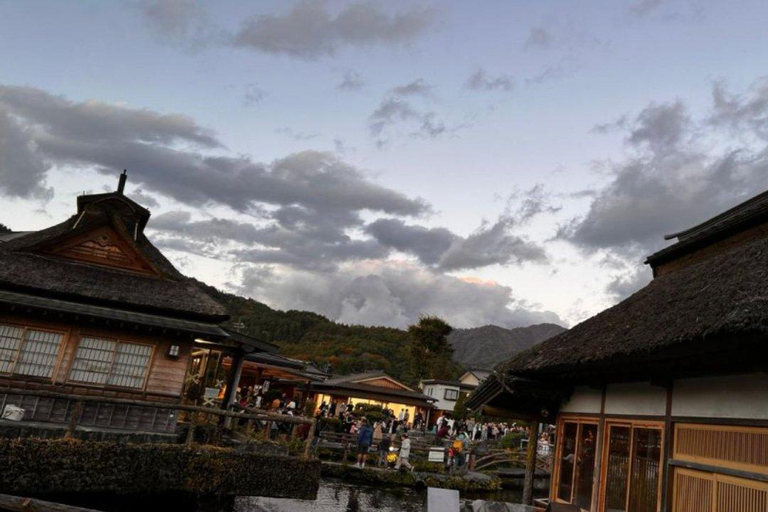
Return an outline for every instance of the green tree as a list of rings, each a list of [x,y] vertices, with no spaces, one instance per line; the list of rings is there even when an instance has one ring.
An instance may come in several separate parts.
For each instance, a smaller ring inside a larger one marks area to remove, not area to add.
[[[408,327],[408,332],[410,337],[409,352],[412,379],[417,382],[422,379],[428,378],[443,379],[451,379],[456,375],[457,366],[452,361],[453,350],[447,338],[453,329],[450,325],[440,318],[435,316],[422,316],[418,323]]]
[[[0,233],[8,233],[12,232],[12,230],[4,224],[0,223]]]

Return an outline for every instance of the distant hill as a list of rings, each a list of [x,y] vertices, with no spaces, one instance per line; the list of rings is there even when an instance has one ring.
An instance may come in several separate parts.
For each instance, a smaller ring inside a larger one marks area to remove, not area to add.
[[[318,367],[340,375],[373,370],[383,370],[399,380],[415,385],[409,371],[408,350],[409,334],[402,329],[339,324],[317,313],[293,310],[285,311],[276,310],[255,300],[220,291],[213,287],[198,283],[213,297],[228,309],[233,322],[241,323],[243,333],[280,345],[280,353],[287,356],[314,362]],[[523,328],[507,329],[491,325],[472,329],[456,329],[449,337],[455,351],[454,360],[465,367],[489,367],[553,335],[563,331],[562,327],[552,324],[541,324]]]
[[[455,329],[449,336],[449,340],[454,349],[454,360],[465,367],[474,368],[491,369],[500,362],[509,359],[518,353],[531,347],[544,340],[562,332],[567,329],[555,324],[546,323],[529,326],[509,329],[493,325],[464,329]]]

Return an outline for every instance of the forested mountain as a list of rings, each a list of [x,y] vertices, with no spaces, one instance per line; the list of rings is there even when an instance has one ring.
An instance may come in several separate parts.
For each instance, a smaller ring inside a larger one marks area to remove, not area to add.
[[[500,362],[504,361],[546,339],[562,332],[567,329],[555,324],[544,323],[530,326],[508,329],[493,325],[466,329],[456,329],[449,335],[448,339],[454,350],[454,360],[466,367],[486,369],[491,369]]]
[[[233,322],[241,322],[245,333],[280,346],[280,353],[286,356],[314,362],[318,367],[339,374],[345,374],[377,369],[383,370],[396,378],[412,385],[416,385],[409,358],[409,334],[402,329],[339,324],[317,313],[295,310],[279,311],[255,300],[220,291],[212,287],[201,284],[212,296],[229,310]],[[471,329],[456,329],[447,337],[455,351],[452,359],[464,367],[491,367],[497,362],[564,330],[562,327],[552,324],[541,324],[525,328],[507,329],[495,326],[488,326]]]

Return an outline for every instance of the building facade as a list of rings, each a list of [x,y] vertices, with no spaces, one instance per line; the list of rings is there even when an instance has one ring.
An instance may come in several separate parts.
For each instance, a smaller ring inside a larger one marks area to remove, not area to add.
[[[17,395],[13,390],[35,390],[71,395],[84,395],[172,403],[181,402],[190,355],[197,338],[217,342],[228,337],[218,325],[229,317],[223,307],[203,292],[195,282],[179,273],[143,234],[151,213],[123,194],[124,177],[117,192],[78,196],[76,214],[60,224],[38,231],[0,234],[0,411],[10,404],[23,408],[25,420],[66,422],[72,413],[70,400]],[[82,413],[85,422],[97,426],[169,431],[175,425],[172,413],[148,414],[139,407],[107,411],[88,403]]]
[[[768,378],[765,362],[768,351],[768,298],[763,291],[768,283],[768,194],[763,194],[700,225],[672,236],[678,242],[647,258],[655,276],[651,283],[619,304],[499,366],[469,399],[470,406],[492,413],[557,424],[556,444],[550,500],[575,505],[583,510],[606,512],[714,512],[718,511],[765,512],[768,508]]]

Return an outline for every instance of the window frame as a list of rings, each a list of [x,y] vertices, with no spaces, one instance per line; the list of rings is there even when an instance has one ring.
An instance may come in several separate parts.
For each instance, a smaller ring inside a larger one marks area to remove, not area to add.
[[[452,401],[458,401],[459,395],[459,391],[455,389],[450,388],[446,388],[444,391],[444,395],[443,399],[445,400]],[[451,398],[449,398],[448,393],[450,392],[455,393],[455,397]]]
[[[46,327],[41,327],[34,324],[30,324],[4,321],[0,321],[0,325],[4,325],[21,329],[21,333],[19,347],[15,353],[12,369],[8,372],[0,372],[0,377],[7,378],[18,378],[34,380],[55,382],[65,351],[61,349],[68,344],[70,329],[54,329]],[[61,335],[61,338],[52,367],[50,377],[38,376],[16,373],[16,369],[18,365],[23,346],[27,341],[26,337],[29,330]]]
[[[123,339],[82,332],[76,345],[73,350],[66,381],[74,385],[103,389],[109,389],[130,390],[136,392],[145,392],[153,364],[157,345],[156,343],[143,342],[130,339]],[[112,375],[112,370],[114,366],[118,351],[118,347],[123,344],[146,346],[150,348],[150,352],[145,373],[143,378],[141,387],[121,386],[107,383],[103,384],[84,382],[72,378],[75,363],[77,359],[77,352],[84,338],[96,339],[115,343],[115,347],[112,352],[109,364],[109,372],[106,373],[107,381]]]
[[[661,421],[647,420],[641,418],[633,419],[605,418],[602,436],[602,451],[600,459],[600,470],[597,511],[605,512],[607,467],[607,461],[610,438],[609,432],[612,426],[625,427],[630,429],[630,445],[629,463],[627,474],[628,481],[632,475],[632,467],[635,433],[635,429],[639,428],[660,430],[660,449],[658,482],[656,494],[657,498],[656,512],[661,511],[661,497],[664,481],[666,477],[664,460],[665,448],[665,423]],[[628,482],[628,491],[630,487]]]
[[[578,454],[581,443],[581,439],[582,425],[591,425],[597,427],[595,443],[596,447],[602,443],[601,437],[600,418],[593,416],[563,416],[558,419],[556,433],[557,435],[550,490],[550,497],[552,501],[559,503],[572,504],[576,487],[575,482],[577,474],[575,463],[573,474],[571,478],[571,495],[569,501],[565,501],[559,498],[560,477],[565,427],[566,423],[577,423],[576,444],[574,447],[574,454]],[[596,456],[593,469],[593,480],[596,471],[600,471],[601,458]],[[593,504],[595,500],[595,490],[593,485],[592,498]]]

